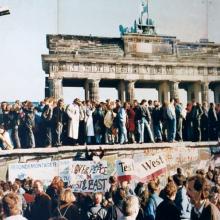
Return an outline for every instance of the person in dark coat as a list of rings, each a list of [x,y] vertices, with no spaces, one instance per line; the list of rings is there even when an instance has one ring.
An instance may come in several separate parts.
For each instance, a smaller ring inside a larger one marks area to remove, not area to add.
[[[19,134],[19,128],[21,119],[20,116],[20,106],[18,104],[14,104],[12,107],[12,108],[9,114],[11,117],[11,122],[12,132],[11,137],[13,142],[14,148],[21,148],[21,146]]]
[[[33,187],[35,194],[36,194],[35,199],[31,208],[31,220],[48,220],[51,216],[51,199],[43,190],[43,184],[40,180],[36,180],[33,185]]]
[[[200,122],[201,136],[201,141],[208,141],[209,137],[209,120],[208,113],[207,104],[205,101],[202,106],[202,113]]]
[[[135,136],[136,142],[141,143],[141,122],[142,116],[140,106],[137,100],[134,100],[133,105],[133,109],[135,113]]]
[[[43,133],[42,122],[41,113],[39,112],[37,107],[34,107],[34,113],[35,117],[34,124],[35,124],[34,129],[34,134],[36,147],[41,147],[43,146],[42,142],[43,144],[43,140],[44,134]]]
[[[193,103],[191,113],[192,126],[193,136],[192,141],[197,142],[195,141],[200,141],[201,139],[201,138],[200,121],[202,113],[202,109],[200,104],[195,102],[194,100]]]
[[[95,136],[95,140],[96,144],[101,144],[103,135],[104,125],[104,112],[102,108],[102,105],[101,104],[97,104],[96,107],[95,112],[94,110],[92,117],[93,115],[93,123]]]
[[[217,136],[218,130],[217,132],[218,119],[217,114],[215,109],[215,105],[214,103],[210,103],[210,107],[208,112],[209,122],[209,136],[210,140],[215,141],[217,140],[217,138],[218,134]]]
[[[218,134],[217,133],[218,137],[218,141],[220,141],[220,102],[217,106],[216,111],[218,120],[217,124],[217,128]]]
[[[150,124],[151,124],[151,115],[148,108],[147,103],[148,102],[144,99],[143,99],[140,104],[141,118],[142,116],[141,121],[141,136],[140,136],[141,138],[140,143],[144,143],[144,140],[145,128],[147,132],[151,142],[154,143],[154,141],[153,132],[152,132]]]
[[[180,220],[180,213],[174,202],[175,197],[176,195],[177,189],[175,183],[172,181],[168,183],[165,188],[166,199],[160,203],[156,210],[156,216],[155,220]]]
[[[6,110],[6,108],[8,104],[7,102],[3,101],[2,103],[1,101],[0,112],[0,124],[3,124],[4,122],[4,113]]]
[[[183,140],[186,141],[190,141],[192,140],[193,132],[192,128],[191,117],[192,103],[187,103],[186,108],[185,107],[186,113],[185,120],[183,122]]]
[[[68,220],[80,220],[81,218],[79,210],[79,208],[75,203],[76,199],[72,192],[73,191],[69,188],[67,188],[61,193],[60,198],[60,205],[54,210],[53,215],[54,216],[59,217],[63,217],[67,219]]]
[[[26,105],[23,110],[24,110],[24,128],[26,136],[26,142],[25,146],[28,148],[35,148],[35,139],[34,135],[33,130],[35,126],[35,117],[34,110],[32,102],[28,101],[26,104]]]
[[[219,220],[220,218],[220,213],[216,206],[209,201],[208,199],[210,190],[210,186],[207,179],[203,176],[199,175],[191,177],[188,180],[188,184],[187,193],[190,198],[191,202],[194,206],[192,209],[191,216],[191,220]]]
[[[52,145],[52,126],[51,126],[53,110],[52,105],[53,107],[53,100],[52,98],[48,98],[46,101],[46,104],[43,109],[41,117],[42,117],[42,125],[45,130],[44,137],[44,146],[47,147],[51,147]]]
[[[161,111],[163,111],[161,107],[159,102],[158,101],[154,101],[154,107],[152,111],[152,117],[153,125],[154,137],[156,142],[162,142],[162,116],[163,112]]]
[[[12,129],[11,123],[12,121],[11,113],[10,115],[12,109],[12,105],[8,104],[6,106],[5,105],[3,110],[2,108],[3,114],[3,123],[6,131],[7,130],[10,134]]]
[[[64,118],[66,113],[65,114],[64,105],[64,101],[63,99],[59,99],[57,105],[53,110],[52,119],[52,128],[54,140],[53,141],[53,146],[55,146],[57,147],[62,145],[62,141],[61,141],[63,129]]]
[[[64,186],[64,182],[63,181],[59,176],[55,176],[52,181],[50,185],[48,187],[46,191],[46,193],[50,196],[52,205],[52,212],[57,208],[59,203],[59,199],[60,195],[63,190]]]
[[[108,200],[108,201],[111,205],[113,202],[113,198],[115,193],[116,193],[118,186],[117,177],[115,176],[110,176],[109,179],[109,184],[110,186],[107,192],[105,192],[105,199]]]

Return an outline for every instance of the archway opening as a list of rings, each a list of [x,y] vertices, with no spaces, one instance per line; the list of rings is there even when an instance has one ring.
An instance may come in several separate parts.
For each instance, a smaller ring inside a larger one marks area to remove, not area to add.
[[[108,99],[114,100],[118,99],[118,93],[116,89],[117,88],[112,88],[100,87],[99,90],[100,97],[100,101],[101,101],[105,102],[107,98]]]
[[[158,100],[158,91],[156,89],[150,88],[135,88],[135,100],[136,98],[139,102],[143,99],[150,100]]]
[[[68,104],[72,103],[75,98],[80,98],[78,99],[83,100],[85,99],[85,95],[84,88],[82,87],[63,87],[63,95],[65,103]]]

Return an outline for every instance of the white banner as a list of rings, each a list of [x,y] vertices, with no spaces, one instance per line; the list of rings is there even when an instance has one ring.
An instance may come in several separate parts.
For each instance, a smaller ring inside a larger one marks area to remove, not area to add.
[[[166,162],[162,154],[156,154],[158,155],[148,156],[147,156],[145,160],[141,161],[140,163],[136,163],[135,166],[135,173],[138,178],[143,179],[151,175],[161,171],[165,170],[167,165],[166,166]]]
[[[23,179],[29,177],[35,180],[38,179],[43,181],[45,185],[49,185],[54,177],[55,176],[60,176],[64,181],[71,185],[74,192],[90,192],[105,191],[108,186],[108,180],[109,176],[107,170],[107,161],[101,161],[97,163],[93,161],[81,161],[63,160],[58,161],[26,163],[18,163],[9,165],[9,180],[13,182],[16,178]],[[142,161],[134,164],[134,160],[125,158],[120,160],[115,160],[117,175],[121,181],[124,177],[132,179],[135,175],[139,179],[145,178],[151,175],[157,175],[166,168],[166,163],[164,158],[162,154],[157,154],[157,155],[145,157]]]
[[[105,161],[101,161],[97,163],[93,161],[73,161],[70,167],[70,183],[74,192],[103,192],[107,190],[108,179],[109,177],[107,173],[107,162]]]
[[[62,160],[58,161],[59,163],[59,167],[58,165],[59,171],[58,169],[58,174],[62,179],[65,182],[69,183],[70,181],[70,179],[69,168],[72,163],[72,159],[68,159],[66,160]]]
[[[28,177],[29,177],[35,180],[38,179],[42,181],[45,185],[49,185],[54,177],[56,176],[60,176],[63,180],[64,182],[68,182],[68,184],[70,180],[69,175],[69,167],[72,162],[71,158],[70,160],[65,160],[46,162],[47,161],[28,163],[22,163],[10,164],[9,167],[9,181],[13,182],[16,178],[20,179],[24,179]]]
[[[49,185],[51,182],[53,178],[53,177],[58,175],[58,165],[59,167],[58,161],[54,161],[50,162],[44,162],[26,163],[22,163],[10,164],[9,167],[9,181],[13,181],[12,182],[17,178],[20,179],[24,179],[28,177],[29,177],[35,180],[38,179],[44,182],[45,185]]]
[[[119,177],[124,176],[133,176],[135,174],[134,171],[134,161],[133,159],[123,158],[125,159],[116,160],[115,165],[116,163],[116,170],[117,174]]]

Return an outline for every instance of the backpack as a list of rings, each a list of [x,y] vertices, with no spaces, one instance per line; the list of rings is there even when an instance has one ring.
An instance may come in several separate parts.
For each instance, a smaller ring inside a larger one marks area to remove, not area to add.
[[[99,213],[100,213],[103,208],[101,208],[97,211],[99,212],[94,213],[90,211],[90,215],[91,214],[89,218],[89,220],[102,220],[102,219]]]
[[[65,216],[68,210],[71,205],[71,203],[66,209],[64,213],[62,214],[60,209],[58,206],[57,209],[59,214],[59,218],[60,217],[67,220],[67,218]]]

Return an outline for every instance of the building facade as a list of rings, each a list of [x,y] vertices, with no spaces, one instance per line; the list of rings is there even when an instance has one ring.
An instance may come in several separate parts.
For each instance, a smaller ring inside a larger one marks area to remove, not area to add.
[[[119,38],[112,38],[85,36],[63,35],[47,35],[47,46],[49,50],[49,55],[42,55],[42,59],[43,69],[46,73],[46,77],[45,97],[52,96],[58,99],[63,97],[63,86],[72,86],[83,87],[85,92],[85,99],[90,99],[95,101],[99,101],[99,87],[115,87],[118,91],[118,97],[122,102],[135,100],[135,88],[155,88],[158,92],[158,97],[161,102],[174,98],[179,98],[179,88],[184,88],[187,92],[187,98],[188,102],[195,100],[201,103],[205,101],[209,102],[209,89],[213,90],[215,102],[220,104],[220,44],[204,41],[197,43],[181,42],[176,37],[153,35],[149,35],[141,33],[126,33]]]

